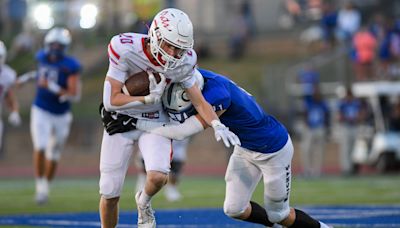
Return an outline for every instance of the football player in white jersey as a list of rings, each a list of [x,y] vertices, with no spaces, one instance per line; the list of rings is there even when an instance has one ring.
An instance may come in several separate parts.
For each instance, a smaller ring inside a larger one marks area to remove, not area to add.
[[[103,98],[104,110],[113,111],[141,119],[151,119],[155,121],[165,121],[166,117],[160,102],[166,83],[180,82],[186,90],[195,108],[204,119],[208,125],[212,126],[215,132],[215,136],[218,141],[222,139],[227,146],[239,144],[239,140],[226,126],[222,124],[210,105],[204,98],[199,88],[195,85],[196,81],[194,77],[197,57],[193,49],[193,27],[188,15],[177,9],[169,8],[161,11],[155,16],[149,30],[149,34],[125,33],[114,36],[108,46],[109,66],[104,85]],[[137,143],[142,154],[147,175],[144,189],[135,195],[138,211],[138,227],[155,227],[156,223],[153,211],[151,207],[151,199],[166,183],[170,169],[171,155],[171,140],[165,137],[136,130],[124,133],[110,135],[104,130],[101,150],[100,163],[100,178],[99,185],[101,197],[99,204],[102,227],[116,227],[118,220],[118,202],[133,149],[133,144]],[[125,82],[129,76],[142,71],[147,71],[149,75],[149,88],[150,94],[146,96],[128,96],[121,91]],[[152,72],[161,73],[161,81],[157,83]]]
[[[16,81],[16,72],[12,68],[5,64],[6,56],[7,52],[4,43],[0,40],[0,101],[2,104],[4,100],[11,111],[8,120],[11,125],[16,126],[21,125],[21,119],[19,113],[19,107],[18,102],[15,96],[14,86]],[[0,118],[0,149],[2,148],[2,144],[3,124],[2,120]],[[0,105],[0,116],[2,112],[2,107]]]

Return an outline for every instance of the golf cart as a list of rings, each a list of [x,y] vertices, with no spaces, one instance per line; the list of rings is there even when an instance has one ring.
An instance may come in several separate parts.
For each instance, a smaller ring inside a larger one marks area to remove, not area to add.
[[[374,81],[370,82],[357,82],[352,85],[352,90],[355,97],[364,98],[370,106],[373,120],[372,122],[373,127],[362,132],[356,141],[353,152],[353,163],[360,165],[368,165],[373,166],[381,173],[400,169],[400,131],[394,131],[389,128],[388,120],[390,113],[390,109],[388,105],[391,99],[400,97],[400,82],[392,81]]]

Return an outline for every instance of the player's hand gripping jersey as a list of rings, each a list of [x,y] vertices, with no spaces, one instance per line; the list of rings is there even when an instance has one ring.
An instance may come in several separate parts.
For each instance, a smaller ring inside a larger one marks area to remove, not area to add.
[[[195,78],[193,76],[195,67],[197,60],[197,56],[194,50],[190,50],[184,55],[182,60],[176,68],[167,70],[159,64],[147,50],[146,47],[148,40],[148,35],[133,33],[123,33],[113,37],[108,47],[109,65],[107,76],[112,78],[122,83],[126,81],[128,77],[142,71],[152,71],[154,72],[163,73],[166,78],[168,83],[177,82],[181,82],[185,88],[189,88],[193,86],[195,82]],[[125,114],[139,118],[152,118],[143,113],[149,113],[150,116],[152,112],[157,116],[161,116],[161,112],[162,108],[161,103],[156,104],[145,104],[136,106],[126,110],[118,110],[119,113]]]

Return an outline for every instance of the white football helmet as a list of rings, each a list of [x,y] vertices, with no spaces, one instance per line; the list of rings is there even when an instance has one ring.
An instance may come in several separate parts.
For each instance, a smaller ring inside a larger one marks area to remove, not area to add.
[[[67,29],[59,27],[56,27],[52,29],[46,34],[44,41],[45,45],[47,45],[53,43],[59,43],[65,46],[68,46],[71,42],[71,35],[69,31]]]
[[[47,53],[59,55],[63,55],[66,48],[70,45],[71,41],[71,35],[69,31],[67,29],[59,27],[54,27],[56,28],[51,29],[46,35],[44,39],[44,44],[45,50]],[[51,46],[53,43],[57,43],[61,45],[63,47],[59,50],[53,50],[52,51]]]
[[[167,8],[158,13],[154,18],[151,25],[149,29],[150,45],[150,49],[153,56],[160,65],[167,69],[173,69],[177,67],[182,60],[187,51],[193,47],[194,40],[193,39],[193,26],[190,19],[185,13],[180,10],[172,8]],[[162,49],[164,42],[168,43],[181,50],[177,57],[169,55]]]
[[[0,39],[0,65],[1,67],[4,63],[5,65],[6,60],[7,52],[6,48],[3,42]]]
[[[187,95],[185,90],[180,83],[172,83],[165,89],[162,98],[162,102],[165,109],[168,114],[170,121],[175,122],[183,123],[186,119],[193,115],[197,113],[190,100]],[[196,83],[200,90],[202,90],[204,86],[204,78],[198,70],[195,70]]]

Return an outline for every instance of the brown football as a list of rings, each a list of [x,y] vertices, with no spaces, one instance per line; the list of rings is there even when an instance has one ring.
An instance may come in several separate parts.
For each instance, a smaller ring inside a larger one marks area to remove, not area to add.
[[[123,93],[127,95],[134,96],[145,96],[149,94],[149,81],[148,77],[149,77],[146,71],[142,71],[132,75],[125,81],[125,84],[123,88]],[[155,78],[157,82],[160,82],[161,78],[159,74],[157,73],[153,73]]]

